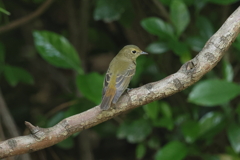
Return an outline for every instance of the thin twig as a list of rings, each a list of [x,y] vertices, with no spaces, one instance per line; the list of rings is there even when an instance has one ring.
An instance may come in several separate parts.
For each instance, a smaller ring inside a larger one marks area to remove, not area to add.
[[[70,106],[71,106],[77,103],[77,101],[75,100],[73,101],[71,101],[63,103],[54,108],[47,113],[46,113],[45,117],[47,117],[47,118],[64,109],[69,107]]]
[[[15,29],[27,23],[36,18],[42,14],[43,14],[46,9],[51,5],[54,0],[46,0],[37,10],[30,14],[26,16],[9,23],[5,25],[0,27],[0,34],[1,34],[8,31]]]

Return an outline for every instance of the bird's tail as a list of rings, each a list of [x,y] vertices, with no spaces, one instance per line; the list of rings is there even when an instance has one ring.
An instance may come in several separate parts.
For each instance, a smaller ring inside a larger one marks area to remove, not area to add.
[[[110,107],[113,99],[116,92],[116,89],[112,87],[111,87],[107,89],[105,93],[105,95],[103,95],[102,101],[100,105],[100,108],[103,110],[108,110]]]

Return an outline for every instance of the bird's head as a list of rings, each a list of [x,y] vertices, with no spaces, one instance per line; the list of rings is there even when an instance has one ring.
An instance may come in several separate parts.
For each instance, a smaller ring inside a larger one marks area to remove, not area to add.
[[[119,53],[122,54],[120,55],[131,59],[134,60],[139,56],[145,54],[149,54],[143,51],[138,47],[134,45],[127,45],[125,46],[121,49]]]

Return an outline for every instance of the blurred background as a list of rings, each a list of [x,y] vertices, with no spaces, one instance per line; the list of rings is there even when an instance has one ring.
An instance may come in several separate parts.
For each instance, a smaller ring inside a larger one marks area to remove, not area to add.
[[[50,127],[67,117],[87,110],[97,105],[101,102],[102,85],[105,73],[111,60],[124,45],[134,44],[150,54],[146,56],[140,56],[137,61],[137,70],[129,88],[135,88],[147,83],[156,81],[176,72],[186,62],[194,57],[203,47],[206,42],[221,26],[227,18],[240,4],[239,0],[114,0],[0,0],[0,141],[20,135],[29,134],[23,122],[28,121],[40,127]],[[29,159],[41,160],[49,159],[54,160],[70,159],[91,160],[234,160],[240,159],[240,57],[240,37],[238,37],[228,52],[214,69],[208,73],[198,82],[191,87],[175,95],[138,108],[89,129],[73,135],[67,139],[56,145],[30,154]]]

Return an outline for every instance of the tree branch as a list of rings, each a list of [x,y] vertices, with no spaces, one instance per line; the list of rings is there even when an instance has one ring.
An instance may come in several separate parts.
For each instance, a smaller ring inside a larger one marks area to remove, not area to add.
[[[9,23],[10,24],[5,25],[0,27],[0,34],[4,33],[5,32],[9,31],[27,23],[35,18],[39,16],[51,5],[54,0],[46,0],[37,10],[30,14],[26,16]]]
[[[187,88],[196,82],[205,74],[213,68],[220,60],[226,51],[231,45],[239,33],[240,31],[240,6],[226,21],[222,26],[208,41],[200,53],[191,60],[186,63],[175,73],[159,81],[150,83],[138,88],[130,90],[130,91],[122,96],[118,102],[115,109],[111,109],[107,111],[101,111],[98,105],[97,106],[84,112],[67,118],[63,120],[56,125],[50,128],[42,128],[36,127],[28,122],[24,122],[30,130],[32,134],[9,139],[0,143],[0,158],[2,158],[34,151],[42,149],[53,145],[65,139],[74,133],[84,130],[103,122],[127,111],[146,104],[172,95]]]

